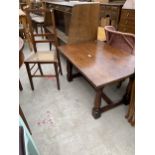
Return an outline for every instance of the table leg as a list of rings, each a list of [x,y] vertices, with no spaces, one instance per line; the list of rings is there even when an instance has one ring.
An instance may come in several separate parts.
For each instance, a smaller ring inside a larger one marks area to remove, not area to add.
[[[19,79],[19,88],[21,92],[23,89],[22,85]]]
[[[72,72],[72,68],[73,68],[72,64],[67,60],[67,79],[69,82],[73,80]]]
[[[101,103],[102,93],[102,89],[98,89],[96,92],[95,102],[94,103],[94,107],[92,113],[93,117],[96,119],[100,117],[101,115]]]
[[[127,105],[129,104],[130,96],[131,88],[134,80],[134,76],[132,76],[129,78],[129,82],[127,87],[126,92],[123,98],[124,98],[124,104]]]

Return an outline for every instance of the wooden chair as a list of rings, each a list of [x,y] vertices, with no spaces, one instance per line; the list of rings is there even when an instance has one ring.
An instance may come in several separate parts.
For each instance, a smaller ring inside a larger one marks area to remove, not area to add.
[[[112,46],[121,50],[126,51],[132,54],[136,53],[134,52],[135,48],[135,35],[130,33],[126,33],[118,31],[116,31],[115,27],[111,26],[105,26],[104,28],[105,30],[106,40],[108,44]]]
[[[59,71],[62,75],[61,65],[59,56],[59,52],[57,50],[57,39],[55,27],[55,22],[54,15],[53,11],[52,11],[45,9],[26,9],[26,13],[29,25],[29,28],[33,45],[34,49],[34,51],[25,61],[25,63],[27,71],[31,86],[32,90],[34,90],[34,88],[32,78],[35,77],[56,77],[57,82],[57,86],[58,90],[60,89],[59,78],[58,67],[59,69]],[[53,32],[54,33],[50,33],[34,34],[34,33],[32,25],[32,20],[30,14],[35,12],[39,12],[48,13],[50,16],[52,26],[51,27],[51,32]],[[38,52],[36,44],[38,43],[53,43],[55,47],[55,50],[53,51],[46,51]],[[54,66],[55,71],[55,75],[44,75],[41,66],[41,64],[53,64]],[[37,70],[32,73],[32,69],[33,69],[35,65],[39,65],[38,66]],[[36,73],[39,69],[40,73],[40,75],[36,75]],[[33,67],[32,65],[30,69],[30,64],[33,64]],[[41,38],[41,36],[44,36],[44,39]]]
[[[26,16],[25,12],[20,9],[19,10],[19,34],[22,39],[24,39],[24,41],[28,43],[29,48],[32,52],[32,50],[33,46],[32,48],[31,37],[30,39],[28,29]]]
[[[44,16],[42,15],[32,15],[32,20],[36,33],[38,33],[38,29],[40,26],[41,32],[42,34],[44,30],[43,31],[44,20]]]
[[[33,26],[35,29],[36,33],[38,33],[38,29],[40,26],[41,32],[42,34],[44,30],[43,28],[44,22],[44,13],[42,12],[43,13],[36,12],[33,14],[31,14]],[[32,9],[45,9],[45,5],[43,0],[42,0],[35,2],[36,1],[29,2],[29,8]]]

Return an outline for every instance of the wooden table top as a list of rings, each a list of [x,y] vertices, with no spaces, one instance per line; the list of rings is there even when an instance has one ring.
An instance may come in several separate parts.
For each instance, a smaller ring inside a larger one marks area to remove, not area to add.
[[[129,76],[133,74],[134,73],[135,63],[135,56],[128,53],[124,51],[121,51],[110,46],[101,41],[98,41],[94,42],[80,43],[78,44],[66,45],[58,47],[59,51],[80,71],[88,81],[90,81],[95,88],[99,88],[102,87],[107,84],[120,80]]]

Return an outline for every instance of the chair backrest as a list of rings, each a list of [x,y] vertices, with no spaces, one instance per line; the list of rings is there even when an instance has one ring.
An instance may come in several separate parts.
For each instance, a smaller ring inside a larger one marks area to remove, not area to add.
[[[116,29],[112,26],[105,26],[104,28],[105,30],[106,40],[108,44],[114,47],[124,51],[128,52],[132,54],[135,54],[135,35],[130,33],[123,33],[125,32],[116,31]]]
[[[37,9],[42,8],[43,9],[44,8],[45,10],[45,0],[27,0],[27,3],[31,9]]]
[[[36,51],[37,53],[37,48],[36,44],[39,43],[49,43],[54,44],[57,49],[58,42],[57,44],[57,38],[55,24],[54,14],[53,10],[43,9],[25,9],[29,27],[29,31],[31,38],[35,53]],[[34,33],[34,26],[32,20],[33,22],[32,18],[34,18],[30,15],[37,13],[39,13],[37,12],[44,14],[44,20],[43,24],[44,32],[42,33]],[[47,26],[50,28],[50,31],[45,31],[45,30]],[[43,37],[45,38],[42,38]]]

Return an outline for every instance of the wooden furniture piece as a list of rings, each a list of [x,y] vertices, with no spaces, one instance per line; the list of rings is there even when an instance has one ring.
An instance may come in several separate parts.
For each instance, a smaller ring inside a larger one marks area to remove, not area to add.
[[[31,14],[32,18],[32,20],[33,26],[37,34],[38,32],[38,28],[42,29],[41,30],[41,33],[43,33],[44,29],[43,30],[44,20],[44,14],[40,13],[35,12],[37,13],[35,14]],[[30,1],[29,4],[29,8],[32,9],[45,9],[45,5],[44,0],[41,0],[37,1]]]
[[[29,28],[30,26],[30,32],[34,49],[33,55],[32,53],[25,61],[25,63],[27,71],[31,86],[32,90],[34,90],[34,87],[32,79],[34,77],[56,77],[57,82],[57,86],[58,90],[60,89],[59,76],[58,67],[61,74],[62,74],[61,66],[60,61],[59,54],[57,50],[57,39],[55,27],[55,22],[54,15],[53,11],[50,11],[46,9],[26,9],[26,14],[28,18]],[[52,24],[50,33],[34,34],[33,31],[32,24],[32,20],[30,14],[33,13],[37,13],[35,12],[46,13],[44,14],[48,13],[51,17],[50,19],[51,19],[50,23]],[[50,43],[54,44],[55,48],[55,50],[51,51],[39,51],[38,52],[36,44],[39,43]],[[41,68],[41,64],[53,64],[54,66],[55,71],[55,75],[44,75],[42,70]],[[31,72],[36,64],[38,64],[38,66],[37,70],[32,73]],[[40,71],[40,75],[38,75],[36,74],[38,70]],[[46,37],[44,39],[40,39],[41,35],[42,36]],[[30,64],[33,64],[32,68],[31,66],[30,68]]]
[[[117,30],[118,28],[118,26],[120,18],[121,9],[124,3],[123,1],[118,1],[120,2],[114,2],[104,3],[100,3],[100,14],[101,26],[111,25],[115,27]],[[107,23],[106,20],[106,19],[108,19]]]
[[[19,114],[23,120],[25,124],[31,135],[32,135],[32,133],[29,126],[25,116],[20,105],[19,106]]]
[[[135,35],[130,33],[126,33],[118,31],[116,31],[115,27],[111,26],[106,26],[104,27],[105,31],[107,44],[108,44],[113,47],[118,49],[123,50],[131,54],[135,54]]]
[[[129,106],[128,111],[125,117],[132,126],[135,126],[135,77],[133,76],[130,83],[129,84]]]
[[[67,2],[51,2],[50,0],[46,0],[46,7],[50,9],[54,9],[55,16],[56,22],[57,34],[60,41],[62,43],[68,44],[81,42],[95,40],[97,39],[97,30],[99,23],[99,3],[91,2],[71,2],[73,1]]]
[[[65,56],[67,60],[67,77],[68,81],[72,81],[74,77],[78,77],[78,74],[72,74],[72,68],[73,66],[77,68],[77,69],[90,84],[92,85],[96,92],[93,111],[92,113],[94,117],[95,118],[99,118],[102,112],[106,111],[115,107],[121,104],[122,104],[123,100],[126,99],[126,94],[122,99],[122,100],[115,103],[103,92],[103,88],[107,85],[131,76],[134,72],[134,65],[135,59],[134,55],[129,54],[128,52],[117,49],[114,48],[103,42],[97,41],[94,41],[90,42],[80,43],[76,44],[66,45],[58,47],[58,48],[61,53],[61,54]],[[101,107],[101,100],[102,98],[106,101],[108,105]]]
[[[40,26],[41,32],[42,34],[44,30],[43,31],[44,21],[44,16],[42,15],[33,15],[32,18],[32,22],[35,30],[38,35],[38,29]]]
[[[25,12],[20,9],[19,10],[19,23],[20,21],[19,28],[19,33],[21,30],[22,35],[21,35],[25,42],[26,41],[27,42],[29,47],[29,48],[31,52],[33,48],[31,43],[31,39],[29,35],[29,32],[27,22],[26,16]]]
[[[133,9],[123,9],[121,10],[120,23],[119,21],[119,26],[118,30],[124,32],[132,33],[135,34],[135,10]]]
[[[23,52],[24,42],[22,39],[22,38],[19,37],[19,69],[21,67],[24,62],[24,56]],[[21,92],[23,89],[22,85],[19,79],[19,88]]]
[[[28,5],[28,1],[30,0],[19,0],[19,7],[22,11],[24,8],[24,7]]]

